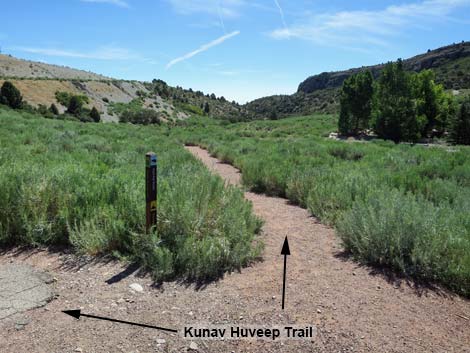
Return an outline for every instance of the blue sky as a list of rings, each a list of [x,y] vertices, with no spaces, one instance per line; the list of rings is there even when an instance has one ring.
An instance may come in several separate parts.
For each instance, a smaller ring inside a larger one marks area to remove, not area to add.
[[[160,78],[171,84],[224,96],[229,99],[244,102],[270,94],[289,94],[295,92],[299,83],[307,77],[317,73],[379,63],[412,56],[437,47],[470,39],[470,0],[347,1],[343,0],[160,0],[15,0],[2,3],[1,10],[0,46],[3,52],[22,58],[69,66],[92,71],[117,78],[145,80]]]

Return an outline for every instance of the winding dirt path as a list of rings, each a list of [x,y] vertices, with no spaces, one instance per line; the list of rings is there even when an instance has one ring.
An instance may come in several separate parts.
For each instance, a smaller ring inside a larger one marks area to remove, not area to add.
[[[470,315],[470,302],[459,297],[438,289],[428,290],[389,280],[366,267],[361,267],[342,255],[340,245],[335,237],[334,230],[321,224],[305,210],[292,205],[283,199],[246,192],[245,197],[253,203],[255,213],[265,220],[263,238],[266,245],[264,261],[244,273],[239,286],[247,295],[260,298],[265,294],[280,293],[280,276],[282,272],[282,262],[279,254],[285,235],[289,236],[291,255],[288,260],[288,281],[286,317],[297,323],[315,323],[319,329],[318,345],[321,350],[336,352],[343,350],[381,352],[470,352],[470,321],[466,320]],[[199,147],[186,147],[190,152],[201,160],[209,168],[232,184],[240,184],[240,175],[238,170],[229,165],[221,163]],[[276,309],[260,305],[259,312],[270,313]]]
[[[54,278],[55,299],[45,307],[24,313],[21,318],[13,317],[0,321],[0,353],[36,352],[44,353],[83,352],[111,353],[186,352],[194,348],[200,352],[470,352],[470,305],[469,301],[443,291],[414,288],[408,284],[388,281],[383,275],[373,274],[371,268],[361,267],[343,256],[333,230],[320,224],[303,209],[288,204],[286,200],[247,192],[245,197],[253,203],[255,213],[264,219],[265,223],[261,237],[265,243],[264,260],[237,273],[228,274],[221,280],[201,288],[182,283],[168,282],[157,288],[148,276],[140,277],[133,267],[126,267],[121,263],[97,259],[84,261],[76,256],[39,251],[21,251],[17,249],[0,254],[0,266],[11,263],[25,263],[49,272]],[[289,341],[272,343],[268,341],[196,341],[192,344],[173,334],[84,318],[78,321],[61,313],[62,310],[80,308],[84,313],[178,329],[187,324],[232,324],[238,322],[247,325],[315,324],[319,330],[315,341]],[[239,184],[240,174],[236,169],[211,158],[207,152],[197,147],[188,147],[190,151],[211,169],[233,184]],[[280,252],[285,235],[289,236],[291,255],[288,261],[286,309],[281,311],[282,263]],[[141,293],[129,289],[132,283],[138,283],[144,288]]]

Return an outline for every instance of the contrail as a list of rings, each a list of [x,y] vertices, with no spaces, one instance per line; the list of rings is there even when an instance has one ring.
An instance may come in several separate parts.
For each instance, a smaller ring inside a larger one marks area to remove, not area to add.
[[[274,0],[275,3],[279,10],[282,21],[285,29],[288,31],[288,27],[286,22],[285,19],[284,13],[283,10],[280,5],[278,0]]]
[[[227,34],[224,22],[222,16],[220,6],[220,1],[217,1],[217,10],[220,22],[221,25],[225,34]]]
[[[203,45],[197,49],[182,56],[174,59],[169,62],[166,67],[167,70],[177,63],[184,61],[197,55],[208,50],[209,49],[218,45],[221,44],[227,40],[240,34],[240,31],[236,31],[232,32]]]

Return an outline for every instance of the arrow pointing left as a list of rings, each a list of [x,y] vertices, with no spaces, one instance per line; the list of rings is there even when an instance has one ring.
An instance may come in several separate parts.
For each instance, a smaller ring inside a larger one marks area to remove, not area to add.
[[[176,329],[172,329],[155,326],[137,323],[108,318],[96,316],[94,315],[85,314],[81,313],[81,310],[66,310],[61,312],[63,312],[63,313],[73,317],[76,319],[80,319],[80,317],[86,317],[101,320],[124,324],[136,326],[147,328],[155,329],[164,331],[177,333],[178,331]]]

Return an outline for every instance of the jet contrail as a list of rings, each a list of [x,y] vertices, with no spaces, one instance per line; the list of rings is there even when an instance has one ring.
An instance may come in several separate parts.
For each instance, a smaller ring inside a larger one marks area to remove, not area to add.
[[[284,26],[287,31],[288,31],[288,27],[286,22],[285,19],[284,13],[283,10],[280,5],[278,0],[274,0],[274,1],[276,5],[279,10],[282,21]]]
[[[240,31],[236,31],[232,32],[203,45],[197,49],[182,56],[174,59],[169,62],[166,67],[167,70],[177,63],[184,61],[197,55],[208,50],[209,49],[218,45],[221,44],[227,40],[240,34]]]
[[[222,16],[220,6],[220,1],[217,1],[217,10],[220,22],[221,25],[225,34],[227,34],[224,22]]]

